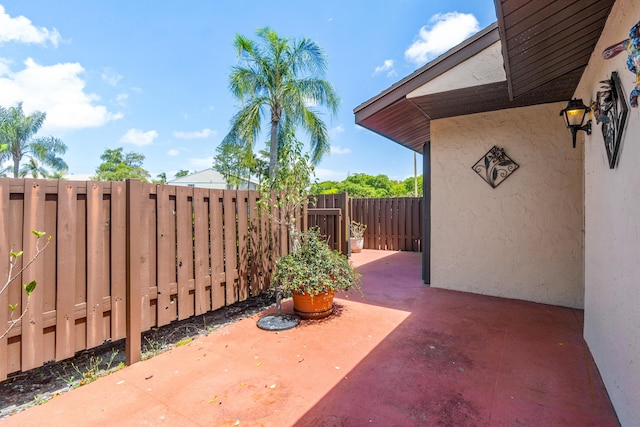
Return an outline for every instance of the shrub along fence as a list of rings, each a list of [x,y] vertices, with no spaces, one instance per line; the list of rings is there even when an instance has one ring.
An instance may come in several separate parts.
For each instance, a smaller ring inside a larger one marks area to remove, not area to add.
[[[9,314],[8,304],[20,303],[20,310],[27,303],[21,285],[35,278],[38,282],[26,315],[0,342],[0,381],[13,372],[36,368],[51,360],[62,360],[73,356],[76,352],[98,346],[105,342],[126,338],[127,360],[129,364],[140,359],[142,332],[247,299],[268,289],[273,260],[289,250],[288,230],[257,210],[258,193],[254,191],[218,190],[162,185],[144,184],[134,180],[123,182],[82,182],[21,179],[0,179],[0,278],[7,279],[9,250],[25,250],[21,262],[27,262],[35,252],[33,230],[46,231],[52,240],[49,246],[0,297],[0,325],[8,325]]]

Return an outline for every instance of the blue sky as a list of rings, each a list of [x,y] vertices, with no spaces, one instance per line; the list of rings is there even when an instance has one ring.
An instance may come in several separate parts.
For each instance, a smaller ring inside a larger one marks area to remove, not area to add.
[[[317,180],[340,180],[353,173],[384,174],[395,180],[413,176],[413,153],[409,150],[354,124],[353,109],[464,39],[496,20],[493,0],[427,1],[422,0],[226,1],[98,1],[0,0],[0,105],[7,107],[23,100],[25,111],[47,111],[47,121],[38,136],[53,135],[63,140],[69,148],[65,157],[71,174],[93,174],[105,149],[120,147],[146,155],[144,166],[153,176],[164,171],[170,180],[178,169],[194,171],[210,168],[215,149],[226,134],[237,104],[228,91],[228,74],[238,60],[232,46],[235,33],[253,37],[257,28],[270,25],[281,37],[314,39],[325,51],[330,63],[326,79],[332,83],[343,100],[337,117],[324,116],[331,135],[332,152],[316,168]]]

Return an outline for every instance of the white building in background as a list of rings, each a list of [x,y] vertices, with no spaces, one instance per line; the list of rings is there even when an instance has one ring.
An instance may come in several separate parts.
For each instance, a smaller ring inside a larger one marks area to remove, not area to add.
[[[168,185],[173,185],[195,187],[203,188],[220,189],[257,190],[258,184],[252,181],[241,178],[238,186],[229,186],[221,173],[211,168],[203,170],[167,182]]]

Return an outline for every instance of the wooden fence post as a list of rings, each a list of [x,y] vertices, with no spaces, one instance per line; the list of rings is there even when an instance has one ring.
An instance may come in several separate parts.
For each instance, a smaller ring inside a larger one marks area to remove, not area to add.
[[[9,211],[9,196],[10,190],[8,180],[0,180],[0,243],[0,274],[0,280],[4,281],[8,275],[9,269],[9,255],[10,249],[8,244],[9,240],[9,233],[8,232],[10,224]],[[0,381],[7,379],[8,369],[8,337],[6,336],[0,340]],[[8,290],[0,294],[0,333],[3,333],[7,326],[9,319],[8,311],[6,309],[9,303]]]
[[[25,371],[42,365],[44,361],[43,322],[44,300],[44,289],[40,285],[31,295],[29,309],[22,320],[21,338],[22,342],[21,361],[21,368]],[[43,180],[26,179],[24,186],[24,210],[23,243],[23,265],[36,254],[36,240],[31,233],[32,230],[43,231],[45,220],[45,191]],[[28,283],[32,280],[42,281],[44,274],[44,266],[43,257],[39,257],[27,268],[22,272],[22,283]],[[22,293],[21,307],[27,307],[27,298],[26,293]]]
[[[126,195],[127,205],[126,222],[127,244],[127,274],[126,287],[127,291],[126,310],[126,362],[128,365],[141,361],[141,264],[140,260],[141,246],[140,236],[141,182],[137,180],[126,179]]]
[[[341,242],[342,253],[347,256],[350,256],[351,253],[349,241],[350,235],[350,222],[351,220],[349,210],[349,197],[347,192],[341,194],[342,198],[340,207],[342,211],[341,220],[341,236],[342,244]]]
[[[57,244],[59,251],[57,259],[58,264],[57,268],[56,309],[56,360],[62,360],[73,356],[75,348],[75,291],[77,277],[76,272],[76,258],[85,254],[77,254],[77,190],[76,185],[62,180],[58,182],[58,219]]]

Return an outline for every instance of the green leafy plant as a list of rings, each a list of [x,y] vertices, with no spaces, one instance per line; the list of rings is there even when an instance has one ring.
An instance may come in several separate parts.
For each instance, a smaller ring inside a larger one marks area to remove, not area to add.
[[[146,360],[150,358],[155,356],[163,351],[167,348],[167,343],[163,341],[157,340],[152,339],[148,337],[145,337],[146,343],[143,348],[142,360]]]
[[[303,208],[308,202],[308,191],[313,173],[313,167],[310,162],[308,153],[303,153],[304,144],[296,138],[293,131],[289,130],[281,132],[282,144],[278,153],[280,165],[273,174],[260,182],[260,198],[258,202],[258,207],[262,214],[270,218],[272,225],[287,226],[293,253],[297,250],[300,245],[298,239],[299,233],[297,217],[303,214]],[[276,301],[276,315],[281,315],[281,307],[282,291],[276,281],[273,289]],[[273,260],[273,253],[264,253],[263,256],[267,256]]]
[[[23,256],[23,251],[15,251],[11,250],[9,254],[9,270],[6,281],[0,291],[1,294],[7,291],[11,283],[31,265],[46,248],[49,244],[51,240],[51,236],[49,236],[44,246],[40,248],[40,239],[44,237],[47,233],[34,230],[30,232],[36,237],[36,251],[32,258],[15,273],[14,270],[19,259]],[[31,297],[36,288],[37,284],[37,280],[33,280],[28,283],[22,285],[27,297],[25,306],[18,317],[15,317],[19,306],[18,301],[14,304],[9,303],[8,306],[10,312],[9,325],[4,332],[0,333],[0,339],[4,338],[11,330],[26,314],[29,308]]]
[[[113,366],[115,360],[119,354],[119,350],[113,349],[107,361],[101,356],[95,356],[91,355],[85,362],[76,363],[71,361],[72,372],[68,373],[66,362],[63,368],[64,373],[56,375],[58,379],[66,383],[68,389],[74,389],[95,381],[99,378],[124,368],[125,366],[124,362],[120,361],[117,365]]]
[[[354,287],[359,289],[360,279],[360,274],[343,254],[331,249],[321,235],[317,227],[298,234],[299,246],[295,252],[282,256],[276,263],[276,269],[272,279],[282,290],[286,296],[295,293],[306,293],[313,296],[325,293],[329,290],[336,291],[348,290]]]
[[[259,189],[261,195],[258,205],[262,212],[267,215],[274,222],[288,227],[295,248],[295,241],[294,236],[297,229],[297,216],[302,214],[302,208],[308,201],[308,191],[315,170],[309,160],[309,154],[303,152],[304,144],[296,138],[293,132],[287,132],[282,135],[283,141],[279,154],[279,162],[280,166],[274,174],[261,181]]]

